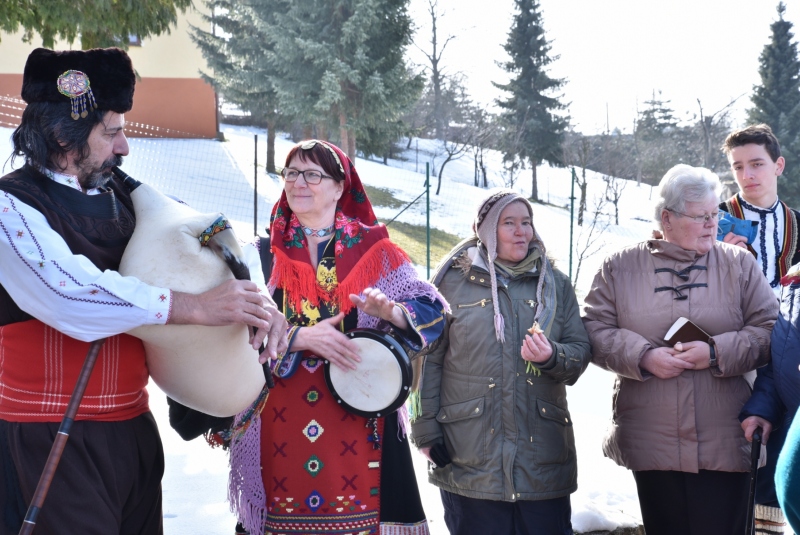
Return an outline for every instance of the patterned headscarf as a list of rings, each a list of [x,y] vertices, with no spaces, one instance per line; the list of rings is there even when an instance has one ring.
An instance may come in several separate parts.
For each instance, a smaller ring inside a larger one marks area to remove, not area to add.
[[[499,218],[503,210],[513,202],[522,202],[533,219],[533,214],[531,205],[525,197],[510,189],[497,189],[491,191],[488,197],[481,202],[475,219],[473,223],[473,229],[480,242],[482,251],[487,257],[491,283],[491,288],[494,312],[494,324],[497,341],[504,342],[504,318],[500,312],[497,291],[497,278],[495,264],[497,257],[497,234]],[[534,235],[529,248],[529,255],[533,252],[538,251],[541,262],[541,270],[537,290],[537,300],[539,304],[535,317],[547,337],[554,317],[556,304],[554,280],[551,267],[546,255],[546,250],[540,236],[534,226]]]
[[[334,226],[337,284],[332,288],[325,288],[317,284],[316,270],[310,264],[307,241],[296,216],[291,209],[284,191],[272,210],[270,226],[271,246],[276,260],[269,283],[270,291],[279,286],[283,288],[292,307],[299,311],[303,298],[316,307],[321,300],[337,304],[338,309],[346,313],[354,307],[348,294],[360,294],[365,288],[373,285],[378,277],[410,261],[407,255],[390,241],[386,226],[378,223],[371,204],[352,161],[336,146],[326,141],[310,140],[297,144],[300,151],[310,151],[318,144],[330,151],[344,176],[343,191],[337,205]]]

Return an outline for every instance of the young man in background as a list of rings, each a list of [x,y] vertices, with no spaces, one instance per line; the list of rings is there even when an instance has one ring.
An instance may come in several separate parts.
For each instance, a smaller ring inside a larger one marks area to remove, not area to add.
[[[786,275],[797,270],[796,264],[800,261],[800,250],[798,246],[798,213],[778,198],[778,178],[784,170],[785,161],[781,154],[779,142],[768,125],[759,123],[730,133],[722,147],[727,156],[739,189],[738,193],[719,205],[721,209],[741,219],[758,222],[756,238],[749,248],[755,255],[763,273],[779,300],[783,287],[781,281]],[[776,496],[774,478],[777,459],[785,440],[787,431],[800,400],[792,400],[776,386],[772,372],[779,373],[788,363],[783,360],[797,360],[793,367],[795,374],[800,360],[783,350],[783,343],[776,343],[777,332],[773,331],[772,345],[773,361],[758,370],[751,397],[739,415],[746,436],[750,441],[757,427],[762,427],[763,442],[767,445],[767,464],[758,471],[755,515],[756,533],[784,533],[785,521]],[[725,242],[747,247],[746,238],[730,233],[723,238]],[[782,305],[781,314],[785,317],[788,312]]]

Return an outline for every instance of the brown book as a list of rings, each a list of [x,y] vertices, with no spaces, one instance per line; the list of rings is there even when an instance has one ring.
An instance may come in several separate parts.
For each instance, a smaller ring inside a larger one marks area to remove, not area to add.
[[[675,321],[666,334],[664,338],[668,345],[673,346],[678,342],[685,343],[695,341],[702,341],[707,342],[711,336],[690,320],[684,317],[680,317]]]

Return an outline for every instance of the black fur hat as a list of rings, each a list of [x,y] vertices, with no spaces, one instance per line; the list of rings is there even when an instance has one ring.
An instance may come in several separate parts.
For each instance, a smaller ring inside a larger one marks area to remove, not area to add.
[[[36,48],[28,57],[24,70],[21,96],[25,102],[73,102],[73,118],[79,118],[75,115],[88,108],[124,113],[132,109],[135,81],[135,75],[130,58],[126,52],[118,48],[102,48],[86,50],[64,51],[55,51],[43,48]],[[79,89],[74,97],[68,89],[62,93],[66,83],[89,86],[82,93]],[[75,71],[71,79],[67,81],[68,71]]]

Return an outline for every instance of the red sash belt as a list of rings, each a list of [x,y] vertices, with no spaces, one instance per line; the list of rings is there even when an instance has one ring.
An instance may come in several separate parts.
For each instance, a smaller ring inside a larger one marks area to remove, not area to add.
[[[17,422],[56,422],[62,420],[90,344],[69,337],[37,320],[31,320],[0,327],[0,419]],[[121,334],[107,339],[100,352],[77,415],[76,420],[117,421],[131,419],[149,410],[146,387],[149,377],[142,341],[129,335]]]

